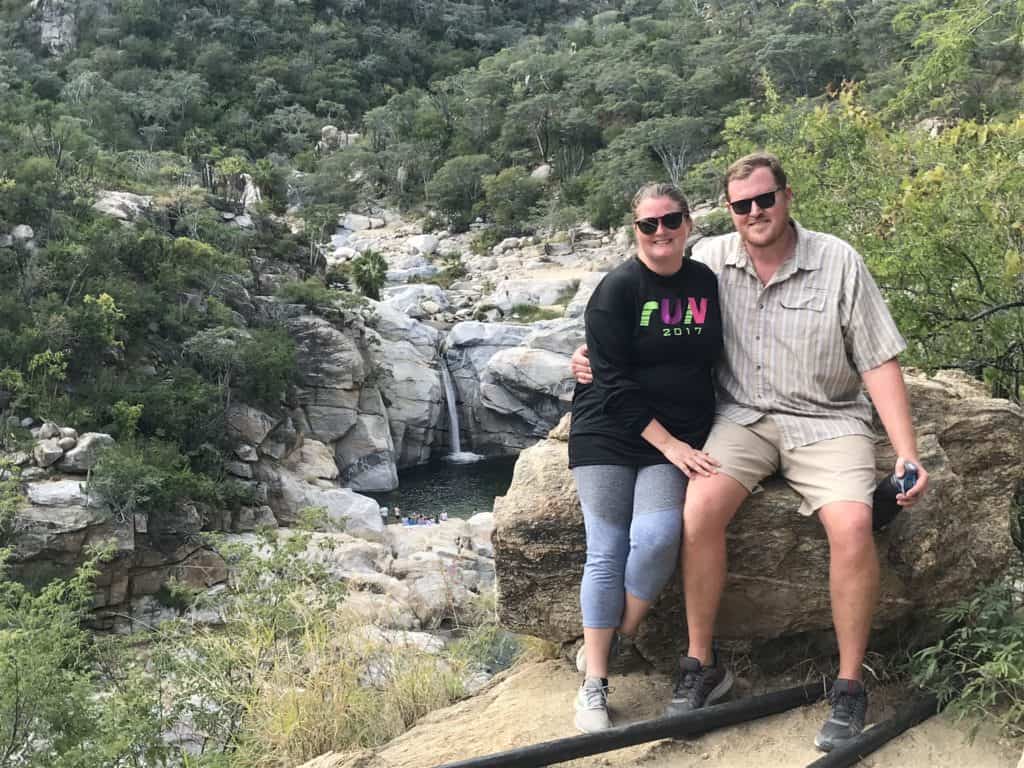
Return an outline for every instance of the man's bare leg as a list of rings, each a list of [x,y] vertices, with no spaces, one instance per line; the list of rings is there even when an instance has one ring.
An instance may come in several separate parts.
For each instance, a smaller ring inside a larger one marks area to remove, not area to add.
[[[837,502],[822,506],[819,516],[826,530],[830,548],[830,586],[833,620],[839,648],[840,666],[838,678],[860,681],[862,677],[862,664],[866,651],[879,590],[879,565],[871,528],[871,510],[867,505],[857,502]]]
[[[747,489],[732,477],[720,473],[709,477],[694,477],[690,480],[684,505],[682,557],[689,644],[688,655],[699,660],[705,666],[712,665],[712,643],[715,621],[726,578],[726,528],[748,494]]]

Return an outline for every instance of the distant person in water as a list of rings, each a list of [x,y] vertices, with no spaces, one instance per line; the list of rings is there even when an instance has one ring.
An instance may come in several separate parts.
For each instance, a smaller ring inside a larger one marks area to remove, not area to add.
[[[632,204],[637,251],[635,257],[610,272],[595,289],[585,311],[586,338],[593,372],[592,382],[575,386],[568,454],[582,507],[588,549],[580,593],[584,639],[576,664],[585,677],[575,701],[575,724],[580,731],[593,732],[612,727],[608,713],[608,667],[610,654],[623,637],[630,639],[674,570],[679,547],[683,502],[689,476],[713,472],[716,462],[701,450],[715,414],[714,368],[722,350],[722,328],[717,281],[711,269],[685,258],[685,245],[692,226],[687,200],[675,185],[651,183],[638,190]]]

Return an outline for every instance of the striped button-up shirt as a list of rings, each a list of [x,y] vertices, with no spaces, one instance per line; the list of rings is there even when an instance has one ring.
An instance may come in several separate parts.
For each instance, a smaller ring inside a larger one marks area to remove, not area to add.
[[[717,370],[718,414],[742,425],[751,424],[769,413],[779,426],[786,449],[846,435],[861,434],[873,437],[870,405],[862,390],[861,374],[897,356],[906,346],[862,257],[846,242],[833,236],[808,230],[793,222],[797,236],[794,256],[782,264],[766,285],[762,283],[737,233],[701,240],[693,247],[693,258],[708,265],[718,275],[724,331],[724,357]]]

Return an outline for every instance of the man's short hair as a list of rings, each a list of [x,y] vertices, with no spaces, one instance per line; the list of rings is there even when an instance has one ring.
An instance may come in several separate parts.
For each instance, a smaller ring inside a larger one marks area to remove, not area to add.
[[[784,189],[788,188],[787,176],[778,157],[768,152],[755,152],[742,157],[731,164],[726,171],[724,182],[726,196],[728,200],[728,186],[732,181],[746,179],[756,170],[763,167],[770,169],[779,188]]]

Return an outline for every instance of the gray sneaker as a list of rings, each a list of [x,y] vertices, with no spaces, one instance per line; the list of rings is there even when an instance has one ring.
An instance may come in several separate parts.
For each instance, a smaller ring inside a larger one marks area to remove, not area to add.
[[[588,733],[605,730],[611,727],[607,703],[609,690],[606,679],[600,678],[586,678],[580,688],[575,701],[575,725],[581,732]]]
[[[715,651],[713,666],[703,666],[698,659],[686,656],[682,658],[675,678],[671,700],[665,712],[666,716],[681,715],[713,704],[724,698],[731,689],[734,680],[730,671],[720,663]]]
[[[864,727],[868,702],[866,692],[861,682],[845,679],[836,679],[829,693],[829,698],[832,705],[832,712],[813,741],[819,750],[827,752],[846,743],[860,734]]]
[[[613,636],[608,656],[609,662],[617,657],[623,648],[631,644],[631,638],[616,632]],[[586,673],[586,663],[585,644],[581,644],[575,656],[575,663],[577,671],[585,675]]]

